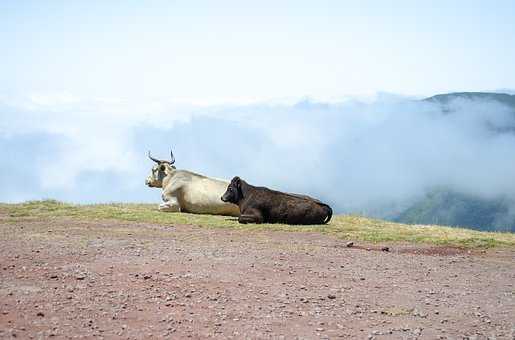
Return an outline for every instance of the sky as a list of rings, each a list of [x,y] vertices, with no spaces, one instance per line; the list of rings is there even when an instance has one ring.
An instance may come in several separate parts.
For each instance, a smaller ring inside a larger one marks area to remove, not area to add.
[[[216,1],[153,1],[143,3],[139,1],[24,1],[0,2],[0,74],[2,79],[0,91],[4,96],[41,95],[119,100],[134,98],[149,100],[164,98],[182,103],[205,105],[255,102],[271,100],[294,100],[305,97],[334,102],[347,95],[370,95],[380,91],[421,96],[460,90],[472,91],[515,88],[515,3],[511,1],[429,1],[321,1]]]
[[[504,132],[515,128],[514,117],[506,107],[493,102],[453,101],[454,115],[443,115],[440,108],[417,100],[430,95],[457,91],[513,91],[515,84],[515,2],[496,0],[495,5],[480,1],[387,2],[377,1],[254,1],[160,1],[6,1],[0,2],[0,167],[0,201],[17,202],[32,199],[53,198],[77,203],[125,201],[159,203],[160,193],[143,185],[152,164],[145,156],[150,149],[156,157],[166,158],[173,147],[178,167],[225,179],[238,175],[253,184],[313,195],[332,204],[338,211],[367,211],[379,216],[396,211],[434,187],[444,186],[486,198],[507,196],[515,198],[515,187],[510,184],[515,165],[507,155],[515,148],[515,139],[508,133],[492,133],[492,127]]]

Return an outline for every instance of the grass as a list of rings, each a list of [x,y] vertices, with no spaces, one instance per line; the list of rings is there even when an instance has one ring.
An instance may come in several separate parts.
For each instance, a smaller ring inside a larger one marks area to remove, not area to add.
[[[245,225],[239,224],[235,218],[223,216],[189,214],[185,213],[168,213],[158,212],[156,204],[108,204],[74,205],[52,200],[32,201],[19,204],[0,204],[0,209],[6,212],[9,216],[9,222],[15,222],[24,218],[39,219],[59,217],[69,217],[84,220],[109,219],[160,224],[187,224],[196,225],[208,228],[221,228],[241,230],[263,230],[309,232],[315,232],[332,235],[344,239],[365,241],[374,243],[385,242],[402,242],[461,247],[470,248],[515,247],[515,234],[498,232],[483,232],[460,228],[437,226],[407,225],[352,215],[335,215],[328,225],[302,226],[293,226],[278,224],[249,224]]]

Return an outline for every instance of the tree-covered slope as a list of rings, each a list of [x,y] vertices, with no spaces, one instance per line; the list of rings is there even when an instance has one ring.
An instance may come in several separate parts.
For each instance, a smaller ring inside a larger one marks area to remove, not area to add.
[[[393,219],[398,222],[413,224],[435,224],[453,226],[471,227],[480,230],[510,231],[515,232],[515,202],[504,197],[486,199],[458,192],[444,188],[438,188],[431,191],[423,198],[417,201]],[[446,114],[452,114],[454,101],[461,100],[484,102],[488,101],[498,103],[512,109],[515,115],[515,95],[500,93],[476,92],[459,92],[432,96],[423,100],[441,105],[442,111]],[[515,130],[510,125],[495,129],[495,133],[502,133],[515,134]]]
[[[499,231],[510,231],[515,232],[515,208],[512,212],[513,202],[502,198],[488,200],[444,189],[436,189],[427,194],[424,198],[418,201],[399,215],[394,221],[405,223],[414,224],[432,224],[454,226],[469,227],[480,230]]]
[[[456,93],[441,94],[437,95],[424,99],[424,101],[442,104],[444,106],[457,99],[474,100],[483,100],[494,101],[505,105],[515,109],[515,95],[513,95],[502,93],[478,92],[454,92]]]

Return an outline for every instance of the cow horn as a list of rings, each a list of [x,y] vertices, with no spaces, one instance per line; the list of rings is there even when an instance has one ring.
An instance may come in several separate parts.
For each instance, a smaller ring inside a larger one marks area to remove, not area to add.
[[[161,163],[162,161],[159,160],[152,157],[150,151],[148,151],[148,157],[153,161],[157,163]]]
[[[173,152],[171,149],[171,159],[170,164],[174,164],[175,162],[175,158],[173,154]]]

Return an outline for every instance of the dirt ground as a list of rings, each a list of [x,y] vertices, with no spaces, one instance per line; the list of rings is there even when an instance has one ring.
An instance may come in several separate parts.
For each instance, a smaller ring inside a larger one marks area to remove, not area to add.
[[[515,339],[515,250],[468,251],[457,249],[391,244],[369,245],[357,242],[354,247],[346,247],[348,241],[313,233],[239,231],[180,225],[159,225],[102,220],[82,221],[65,218],[47,220],[23,219],[13,220],[0,212],[0,338],[38,339],[55,338],[110,338],[133,339],[151,338],[286,339]],[[389,252],[380,249],[389,246]]]

